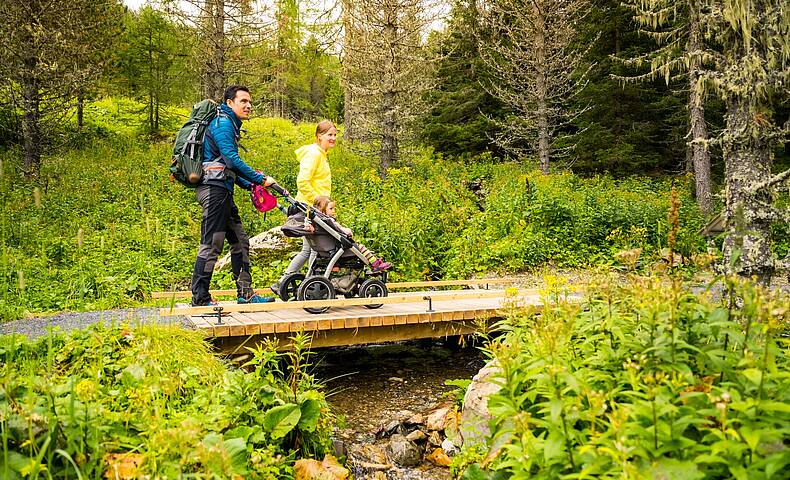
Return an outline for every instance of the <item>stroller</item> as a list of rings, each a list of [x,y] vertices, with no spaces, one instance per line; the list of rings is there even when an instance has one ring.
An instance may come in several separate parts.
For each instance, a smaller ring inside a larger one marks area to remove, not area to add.
[[[283,234],[289,237],[306,237],[313,252],[308,262],[308,272],[306,276],[299,272],[288,275],[280,283],[279,296],[284,301],[326,300],[335,298],[338,293],[347,298],[358,296],[363,298],[384,297],[388,296],[386,271],[374,272],[372,266],[368,260],[359,250],[353,240],[333,227],[334,222],[312,206],[296,200],[277,184],[268,187],[281,195],[291,206],[288,210],[288,216],[282,228]],[[329,307],[307,307],[306,311],[317,314],[326,312]],[[314,228],[313,232],[307,231],[304,226],[305,217],[310,219]],[[364,305],[370,309],[380,308],[382,304]]]

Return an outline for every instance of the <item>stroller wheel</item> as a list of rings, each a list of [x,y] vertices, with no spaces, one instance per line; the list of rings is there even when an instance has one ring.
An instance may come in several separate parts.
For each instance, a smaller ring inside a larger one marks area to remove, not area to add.
[[[284,301],[289,301],[296,300],[299,287],[305,278],[305,275],[301,273],[294,273],[285,277],[280,284],[279,293],[280,298]]]
[[[320,300],[327,300],[335,298],[335,290],[331,282],[326,278],[322,276],[312,276],[303,280],[297,291],[297,299],[301,301]],[[317,314],[326,312],[330,307],[308,307],[303,309],[310,313]]]
[[[359,296],[364,298],[383,297],[388,296],[388,290],[385,283],[378,279],[367,279],[359,286]],[[366,308],[373,309],[379,308],[384,304],[375,304],[371,305],[365,305]]]

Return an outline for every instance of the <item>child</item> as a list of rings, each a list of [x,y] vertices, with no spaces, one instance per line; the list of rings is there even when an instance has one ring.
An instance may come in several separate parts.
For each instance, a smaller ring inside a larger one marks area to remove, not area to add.
[[[324,195],[319,195],[315,197],[313,205],[317,210],[329,218],[329,223],[348,237],[354,236],[352,230],[339,224],[335,219],[336,213],[335,207],[337,203],[329,197]],[[385,271],[392,267],[391,263],[385,261],[381,258],[377,258],[373,252],[368,249],[363,245],[359,243],[354,243],[357,248],[368,260],[374,273]],[[305,228],[312,230],[312,224]]]

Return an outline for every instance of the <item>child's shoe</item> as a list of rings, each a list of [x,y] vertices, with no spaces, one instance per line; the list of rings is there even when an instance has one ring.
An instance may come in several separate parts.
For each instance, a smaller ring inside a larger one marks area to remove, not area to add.
[[[387,262],[380,258],[378,258],[371,266],[373,272],[376,273],[380,272],[385,271],[392,267],[391,263]]]
[[[272,297],[263,297],[256,294],[246,300],[244,297],[237,297],[237,304],[257,304],[274,302],[276,298]]]

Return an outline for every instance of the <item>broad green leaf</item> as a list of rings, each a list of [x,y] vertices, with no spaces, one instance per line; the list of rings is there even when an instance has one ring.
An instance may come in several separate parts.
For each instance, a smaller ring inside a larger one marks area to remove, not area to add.
[[[478,464],[473,464],[466,468],[461,479],[464,480],[487,480],[490,478],[489,474],[482,469]]]
[[[238,475],[246,473],[247,455],[247,449],[246,442],[241,438],[232,438],[223,442],[223,447],[230,457],[232,472]]]
[[[245,425],[241,425],[230,430],[224,433],[224,437],[227,441],[227,439],[240,438],[246,441],[254,431],[251,427]]]
[[[751,382],[756,385],[759,385],[760,381],[762,377],[762,371],[754,368],[750,368],[742,371],[741,373]]]
[[[661,459],[651,465],[648,471],[651,477],[655,480],[697,480],[705,477],[704,473],[699,471],[695,463],[688,461],[682,461],[674,459]]]
[[[299,406],[295,404],[288,404],[280,406],[274,407],[265,414],[264,427],[270,434],[273,439],[278,439],[288,434],[298,423],[301,416],[301,412]]]
[[[27,468],[32,459],[31,459],[13,450],[8,452],[8,463],[4,464],[4,456],[0,453],[0,473],[3,473],[7,467],[8,469],[8,480],[14,480],[22,477],[18,474]]]
[[[311,399],[306,399],[300,406],[301,415],[297,425],[299,429],[306,432],[314,432],[316,429],[320,413],[320,404],[317,400]]]

